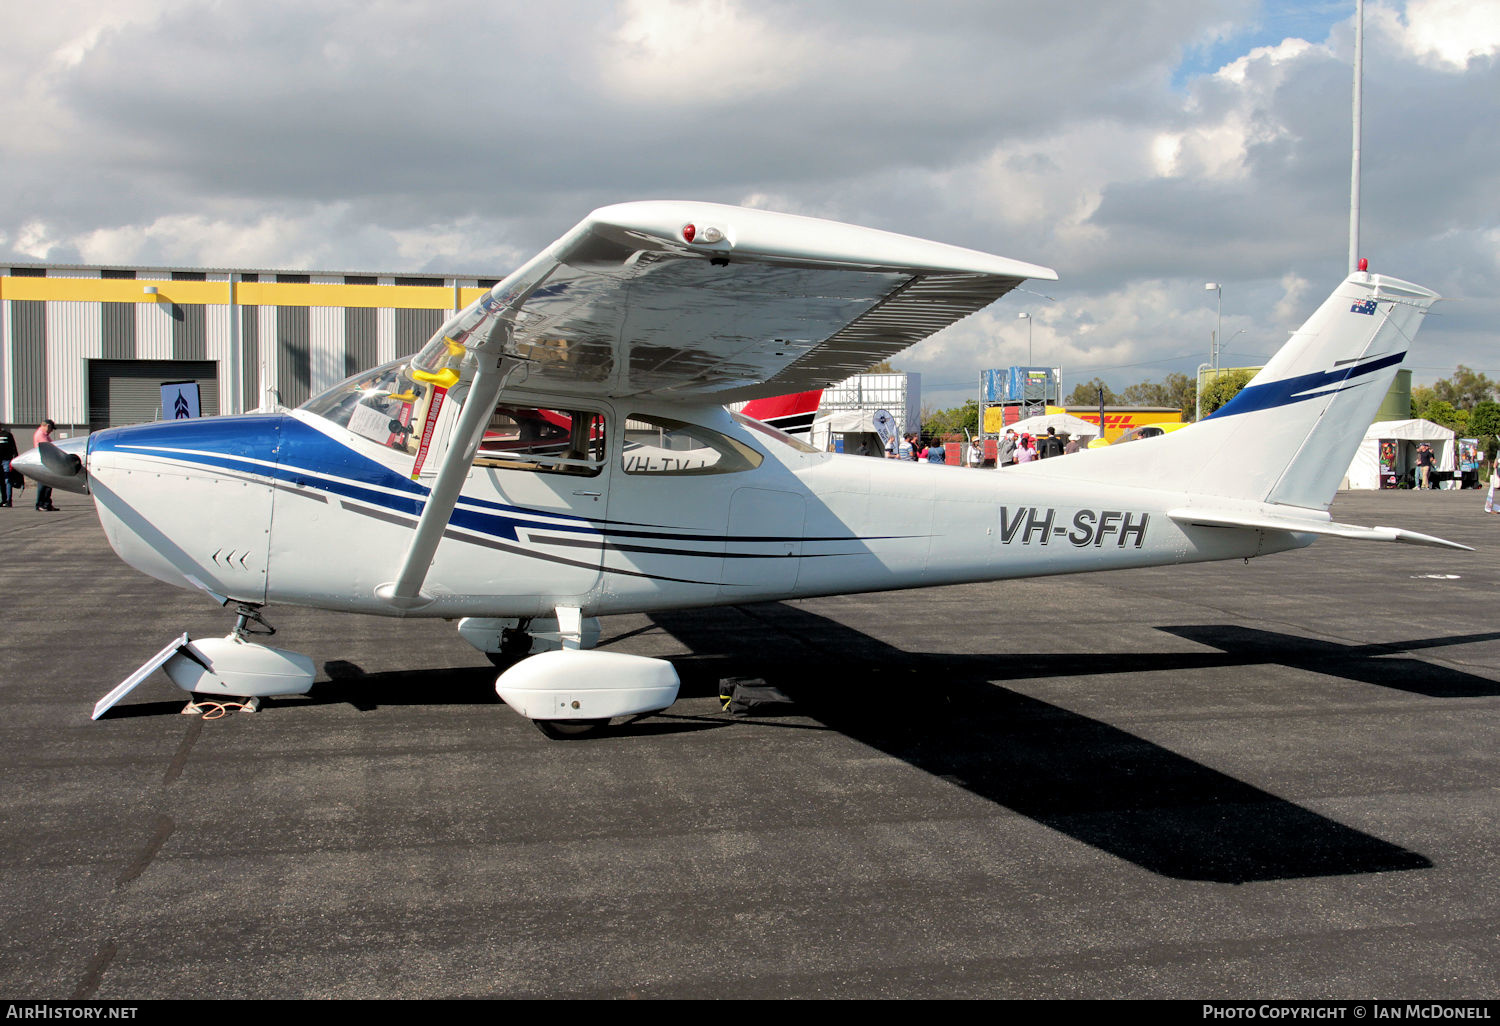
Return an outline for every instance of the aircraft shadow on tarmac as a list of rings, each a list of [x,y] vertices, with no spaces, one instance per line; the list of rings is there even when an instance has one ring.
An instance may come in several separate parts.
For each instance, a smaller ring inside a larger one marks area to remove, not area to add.
[[[1160,629],[1218,652],[1093,654],[960,655],[912,653],[791,604],[772,604],[652,613],[654,625],[604,640],[605,646],[659,628],[678,638],[693,654],[675,658],[684,697],[717,695],[723,677],[759,677],[791,697],[797,722],[786,728],[834,730],[1105,852],[1167,877],[1231,883],[1430,868],[1426,857],[1348,827],[1098,720],[1004,688],[1005,680],[1281,665],[1437,698],[1500,695],[1496,682],[1396,653],[1500,639],[1500,632],[1371,645],[1344,645],[1230,625],[1171,626]],[[366,673],[354,663],[334,661],[308,695],[274,699],[275,706],[347,704],[363,711],[394,705],[499,705],[493,686],[496,669],[487,666]],[[731,718],[666,715],[619,723],[611,733],[645,741],[649,735],[734,727]],[[176,714],[183,704],[157,702],[113,709],[111,717]]]
[[[1175,628],[1231,650],[1227,654],[1064,656],[931,655],[908,653],[841,624],[786,604],[654,614],[656,623],[694,649],[694,657],[678,663],[686,691],[717,686],[717,676],[758,676],[793,698],[797,713],[1061,832],[1155,873],[1182,879],[1233,883],[1430,868],[1428,858],[1324,817],[1108,724],[1024,695],[994,683],[1012,677],[1059,676],[1234,665],[1270,661],[1257,646],[1243,659],[1232,646],[1271,644],[1281,636],[1230,628]],[[1336,672],[1334,654],[1317,650],[1320,672]],[[1345,658],[1357,671],[1365,653]]]
[[[1251,666],[1259,664],[1276,664],[1434,698],[1494,697],[1500,694],[1500,683],[1443,665],[1412,658],[1390,658],[1399,653],[1500,640],[1500,632],[1450,636],[1366,645],[1348,645],[1231,625],[1167,626],[1159,629],[1186,639],[1222,650],[1228,658],[1212,665]]]

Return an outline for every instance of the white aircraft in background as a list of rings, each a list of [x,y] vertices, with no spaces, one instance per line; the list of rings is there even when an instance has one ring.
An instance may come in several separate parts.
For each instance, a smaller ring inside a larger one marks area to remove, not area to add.
[[[236,697],[302,693],[314,682],[310,658],[250,642],[263,605],[278,603],[392,616],[461,617],[461,636],[492,657],[543,650],[502,672],[495,688],[510,706],[555,734],[667,707],[677,696],[678,678],[669,662],[591,649],[602,615],[1259,556],[1305,546],[1321,535],[1465,548],[1412,532],[1332,523],[1330,500],[1436,293],[1365,271],[1349,276],[1233,401],[1201,423],[1157,440],[981,473],[818,452],[755,420],[727,412],[725,403],[816,389],[860,371],[996,300],[1028,278],[1056,279],[1049,268],[841,223],[719,205],[662,201],[603,207],[444,325],[418,355],[350,378],[290,412],[119,427],[25,453],[14,465],[45,484],[92,493],[105,533],[121,558],[147,574],[238,607],[236,629],[225,639],[177,640],[97,706],[96,717],[158,664],[185,690]]]

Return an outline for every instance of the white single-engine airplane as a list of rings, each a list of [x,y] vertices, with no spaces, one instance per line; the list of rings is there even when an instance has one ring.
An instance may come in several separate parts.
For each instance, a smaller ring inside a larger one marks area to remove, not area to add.
[[[104,530],[119,556],[145,573],[239,608],[230,636],[168,645],[155,664],[186,690],[234,697],[305,693],[316,675],[310,658],[251,642],[263,605],[281,603],[393,616],[462,617],[460,635],[493,658],[541,651],[502,672],[495,688],[509,705],[555,735],[670,706],[679,684],[670,662],[591,649],[601,615],[1257,556],[1307,546],[1319,535],[1464,548],[1423,534],[1334,523],[1326,510],[1435,293],[1366,271],[1350,275],[1235,399],[1202,423],[1145,444],[1091,451],[988,474],[817,452],[724,404],[818,388],[860,371],[996,300],[1028,278],[1056,279],[1046,267],[841,223],[712,204],[658,201],[605,206],[447,322],[417,356],[355,376],[288,412],[118,427],[28,452],[14,466],[44,484],[92,493]]]

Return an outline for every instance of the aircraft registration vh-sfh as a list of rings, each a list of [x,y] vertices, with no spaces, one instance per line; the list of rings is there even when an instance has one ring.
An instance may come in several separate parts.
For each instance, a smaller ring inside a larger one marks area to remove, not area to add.
[[[458,618],[460,635],[504,665],[495,689],[511,707],[555,735],[670,706],[679,682],[669,661],[590,649],[602,615],[1259,556],[1305,546],[1320,535],[1465,548],[1424,534],[1334,523],[1326,510],[1435,293],[1367,271],[1350,275],[1234,400],[1201,423],[1157,440],[983,473],[824,453],[725,408],[727,403],[817,388],[859,372],[995,301],[1028,278],[1056,279],[1050,268],[847,224],[712,204],[660,201],[603,207],[446,323],[417,355],[352,377],[291,411],[114,428],[25,453],[14,466],[42,483],[91,494],[115,552],[140,571],[238,608],[237,626],[226,638],[178,639],[96,706],[96,717],[159,664],[186,691],[250,697],[307,692],[316,677],[312,659],[252,642],[264,605],[281,603],[370,614]]]

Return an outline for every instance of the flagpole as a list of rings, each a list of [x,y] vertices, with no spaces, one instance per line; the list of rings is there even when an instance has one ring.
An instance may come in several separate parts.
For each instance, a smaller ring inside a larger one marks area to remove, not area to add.
[[[1356,0],[1356,24],[1353,81],[1353,111],[1350,220],[1349,233],[1349,274],[1358,270],[1359,256],[1359,230],[1361,151],[1362,77],[1363,27],[1364,0]]]

